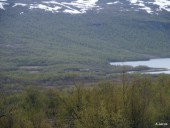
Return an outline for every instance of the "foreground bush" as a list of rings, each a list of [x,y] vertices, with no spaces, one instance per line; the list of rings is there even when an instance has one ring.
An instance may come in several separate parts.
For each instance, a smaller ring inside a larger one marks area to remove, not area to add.
[[[56,89],[42,89],[34,87],[29,88],[17,93],[11,94],[1,91],[0,100],[0,128],[150,128],[161,127],[155,123],[164,123],[164,127],[168,127],[170,123],[170,79],[166,76],[160,76],[157,80],[153,80],[145,77],[137,78],[128,83],[125,81],[121,84],[104,83],[94,87],[90,87],[86,88],[82,87],[77,87],[70,89],[60,91]]]

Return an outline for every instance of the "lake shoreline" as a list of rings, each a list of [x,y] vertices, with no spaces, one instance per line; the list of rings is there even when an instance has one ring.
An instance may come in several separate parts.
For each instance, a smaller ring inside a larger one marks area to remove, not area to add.
[[[161,73],[170,74],[170,58],[158,58],[156,59],[143,60],[139,61],[132,61],[116,62],[110,62],[110,65],[115,66],[126,66],[133,67],[131,71],[127,71],[127,72],[134,73],[152,73],[150,74],[156,73],[160,74]],[[136,71],[135,68],[138,67],[146,67],[144,68],[137,68],[140,69]]]

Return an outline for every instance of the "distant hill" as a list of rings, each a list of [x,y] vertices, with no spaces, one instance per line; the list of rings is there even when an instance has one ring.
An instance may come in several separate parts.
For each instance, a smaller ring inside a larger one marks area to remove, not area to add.
[[[99,69],[103,68],[105,70],[110,61],[138,60],[161,57],[170,57],[170,1],[166,0],[121,0],[117,1],[111,0],[107,1],[99,0],[91,0],[87,1],[83,0],[72,1],[68,0],[55,0],[51,1],[45,0],[0,0],[0,65],[2,71],[18,69],[21,66],[45,66],[44,72],[52,71],[59,69],[76,68],[85,70],[92,69]]]

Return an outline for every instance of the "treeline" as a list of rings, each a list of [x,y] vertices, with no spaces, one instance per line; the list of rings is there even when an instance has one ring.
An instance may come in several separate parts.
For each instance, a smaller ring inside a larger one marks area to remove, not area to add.
[[[44,89],[36,87],[30,87],[21,91],[11,92],[5,91],[1,89],[0,94],[0,128],[150,128],[165,127],[169,127],[170,123],[170,81],[169,77],[165,76],[161,76],[155,80],[147,77],[139,77],[134,79],[129,82],[123,80],[122,84],[106,83],[99,84],[96,86],[91,87],[87,87],[75,86],[74,88],[61,90],[55,89]],[[163,126],[159,126],[162,124]]]

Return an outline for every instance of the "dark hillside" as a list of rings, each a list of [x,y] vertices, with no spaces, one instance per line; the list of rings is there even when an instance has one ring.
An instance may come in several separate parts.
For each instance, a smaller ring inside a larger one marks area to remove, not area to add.
[[[119,5],[113,6],[107,6],[101,1],[97,3],[104,8],[99,11],[93,10],[88,10],[87,13],[73,15],[60,12],[54,13],[40,9],[33,9],[31,10],[27,7],[23,6],[11,7],[15,4],[9,3],[9,6],[5,6],[5,10],[0,9],[0,58],[0,70],[2,75],[11,79],[16,75],[16,79],[25,81],[25,77],[34,76],[44,80],[44,78],[49,79],[53,79],[53,77],[67,75],[79,75],[79,72],[84,77],[100,75],[98,76],[104,76],[108,73],[112,73],[112,66],[108,65],[110,61],[140,60],[153,58],[166,57],[170,57],[170,35],[169,37],[170,29],[170,17],[168,12],[164,11],[159,12],[159,15],[155,14],[149,14],[144,11],[140,11],[136,12],[132,10],[126,11],[120,11]],[[123,8],[130,8],[129,2],[121,1],[124,2]],[[77,70],[68,70],[69,69],[79,69]],[[28,1],[26,2],[30,3],[33,1]]]

